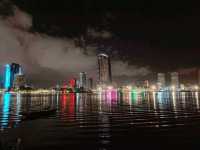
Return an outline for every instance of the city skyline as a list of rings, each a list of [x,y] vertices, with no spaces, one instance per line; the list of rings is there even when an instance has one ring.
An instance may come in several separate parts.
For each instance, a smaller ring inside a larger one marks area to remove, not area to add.
[[[66,150],[80,150],[84,149],[91,150],[121,150],[125,149],[166,150],[198,149],[200,134],[200,44],[200,6],[197,1],[169,0],[165,1],[157,0],[24,0],[0,0],[0,150]]]
[[[53,87],[57,85],[64,86],[72,86],[77,87],[83,90],[84,91],[90,89],[89,87],[92,87],[91,83],[94,84],[103,86],[103,85],[107,86],[112,85],[118,86],[118,87],[126,85],[139,86],[143,87],[145,85],[146,81],[151,85],[156,85],[158,89],[163,88],[167,88],[172,86],[175,88],[179,88],[182,86],[190,87],[199,86],[200,84],[200,68],[195,67],[191,68],[187,68],[174,70],[170,72],[169,71],[161,72],[153,72],[148,74],[150,75],[145,77],[147,78],[140,78],[139,80],[133,79],[130,80],[129,84],[127,79],[125,82],[117,82],[117,80],[112,80],[112,66],[110,58],[111,57],[104,53],[101,53],[96,56],[96,64],[98,69],[96,71],[96,78],[91,77],[91,75],[86,72],[80,72],[68,79],[66,78],[56,84],[51,83],[50,81],[50,86],[38,86],[34,85],[34,82],[27,82],[26,74],[23,72],[24,70],[23,66],[14,62],[10,64],[6,64],[1,68],[3,71],[0,75],[1,76],[0,80],[1,86],[8,90],[9,89],[18,87],[18,88],[26,86],[36,87],[38,88],[47,87],[45,88]],[[71,85],[74,84],[73,86]]]

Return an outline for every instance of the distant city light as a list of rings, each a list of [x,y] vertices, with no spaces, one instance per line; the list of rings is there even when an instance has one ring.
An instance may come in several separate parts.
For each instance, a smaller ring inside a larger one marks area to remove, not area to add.
[[[132,90],[132,86],[127,86],[128,91],[129,90]]]
[[[98,89],[97,90],[101,92],[103,90],[102,87],[98,87]]]
[[[172,84],[171,88],[174,92],[176,89],[177,88],[173,85]]]
[[[113,88],[113,86],[108,86],[107,88],[108,90],[112,90]]]
[[[98,54],[98,71],[99,79],[93,82],[92,78],[88,78],[86,72],[80,72],[79,79],[75,77],[68,81],[63,83],[63,86],[54,86],[49,89],[36,89],[32,86],[27,85],[25,76],[23,72],[22,73],[23,69],[21,65],[16,63],[6,64],[4,68],[4,79],[1,83],[2,89],[0,89],[0,93],[9,92],[15,92],[37,94],[55,94],[59,92],[68,93],[94,93],[112,91],[116,90],[118,92],[131,94],[129,96],[133,99],[137,98],[141,94],[142,98],[146,96],[146,92],[154,92],[173,91],[171,92],[178,91],[199,91],[200,75],[197,80],[196,76],[197,70],[193,70],[180,71],[185,75],[185,80],[178,77],[183,75],[179,71],[177,72],[161,73],[157,73],[157,82],[153,81],[153,85],[149,86],[149,80],[142,80],[142,83],[140,80],[131,82],[135,84],[129,84],[118,86],[116,82],[112,82],[111,61],[109,55],[105,54]],[[194,79],[187,80],[186,75],[195,74]],[[66,84],[69,83],[69,85]]]
[[[151,88],[152,90],[156,90],[156,86],[154,85],[152,85]]]
[[[196,90],[200,89],[199,88],[199,86],[195,85],[194,88]]]

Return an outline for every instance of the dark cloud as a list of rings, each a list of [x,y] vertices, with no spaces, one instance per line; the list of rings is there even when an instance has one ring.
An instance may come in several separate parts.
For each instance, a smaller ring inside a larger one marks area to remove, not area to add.
[[[13,15],[14,11],[13,13],[13,6],[12,2],[11,2],[8,0],[2,0],[0,3],[0,12],[1,16],[4,16]]]

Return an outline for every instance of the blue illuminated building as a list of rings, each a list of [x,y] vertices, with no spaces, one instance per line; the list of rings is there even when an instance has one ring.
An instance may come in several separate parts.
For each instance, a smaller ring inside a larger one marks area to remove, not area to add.
[[[11,66],[11,85],[13,88],[13,83],[15,79],[16,75],[18,75],[21,71],[20,72],[21,68],[20,65],[15,63],[12,63]]]
[[[15,79],[16,75],[22,74],[22,70],[20,65],[15,63],[11,63],[13,64],[6,64],[5,67],[5,72],[4,83],[4,87],[6,90],[10,90],[13,86],[13,83]]]
[[[10,90],[11,84],[11,66],[8,64],[6,64],[5,67],[5,75],[4,84],[4,88],[8,90],[9,88]]]

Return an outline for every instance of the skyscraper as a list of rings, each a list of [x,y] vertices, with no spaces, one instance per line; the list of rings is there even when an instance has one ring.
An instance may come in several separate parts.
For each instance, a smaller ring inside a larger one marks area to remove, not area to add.
[[[11,88],[11,68],[10,64],[6,64],[5,67],[4,81],[4,88],[7,90]]]
[[[80,74],[79,87],[80,89],[85,91],[87,87],[87,76],[86,72],[81,72]]]
[[[98,55],[98,59],[99,75],[99,83],[102,84],[110,84],[112,81],[111,66],[110,57],[108,55],[104,54],[100,54]]]
[[[20,70],[22,70],[20,65],[15,63],[11,63],[13,64],[6,64],[5,67],[4,83],[4,88],[8,90],[14,86],[14,82],[17,75],[22,75],[22,71]]]
[[[14,84],[14,81],[17,75],[21,74],[21,66],[19,64],[13,63],[9,66],[11,66],[11,88]]]

